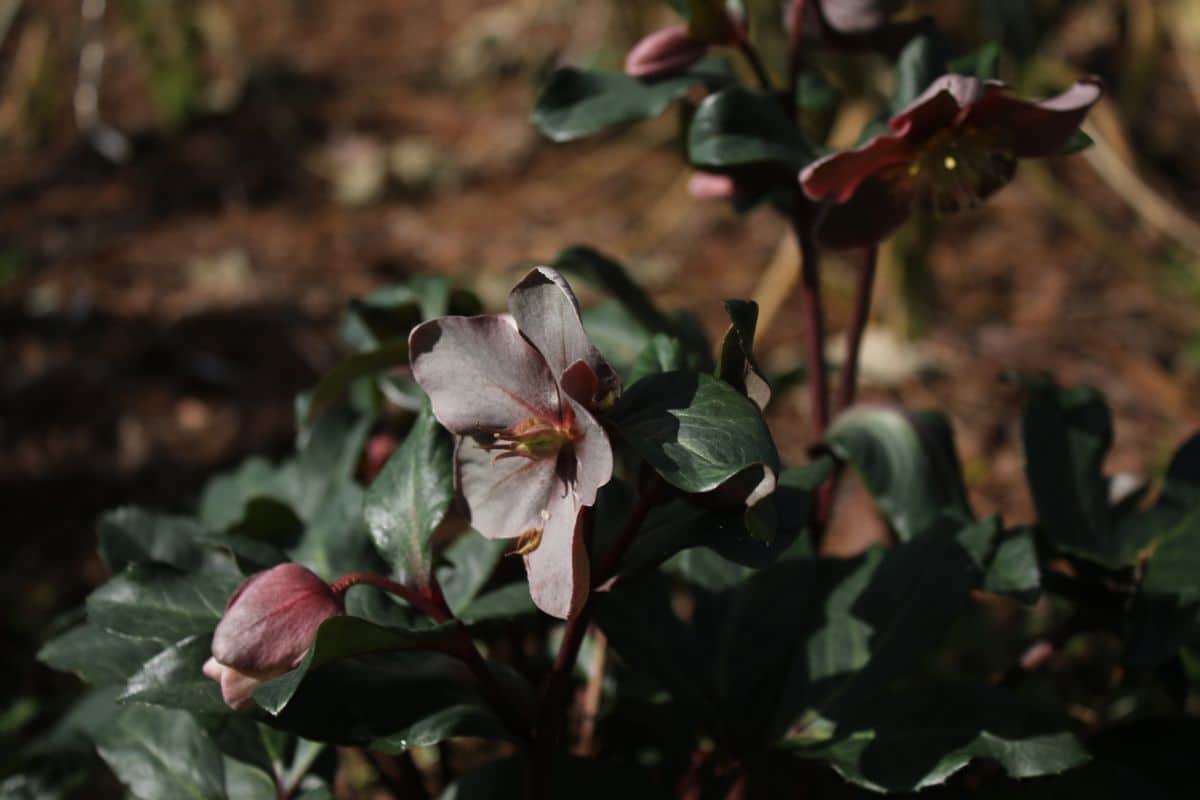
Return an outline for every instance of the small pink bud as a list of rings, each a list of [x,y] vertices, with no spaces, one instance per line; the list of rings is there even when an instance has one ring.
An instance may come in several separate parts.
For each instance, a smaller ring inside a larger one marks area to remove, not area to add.
[[[690,37],[687,25],[677,25],[654,32],[645,37],[635,45],[628,55],[625,64],[625,70],[628,75],[641,78],[655,77],[683,70],[704,56],[707,50],[707,45]]]
[[[299,665],[312,642],[318,628],[326,619],[343,613],[341,600],[318,576],[299,564],[287,563],[250,576],[233,594],[214,633],[211,657],[202,670],[206,676],[219,682],[225,702],[236,710],[251,706],[253,690],[261,683],[289,671]]]
[[[730,199],[734,196],[736,189],[734,180],[729,176],[703,172],[695,172],[688,181],[688,192],[697,199],[708,200]]]

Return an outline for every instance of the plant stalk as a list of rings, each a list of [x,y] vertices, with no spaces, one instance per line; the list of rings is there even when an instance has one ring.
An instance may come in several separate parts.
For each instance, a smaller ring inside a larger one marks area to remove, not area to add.
[[[865,250],[856,285],[853,314],[847,333],[846,350],[841,372],[836,407],[838,412],[846,411],[854,402],[858,378],[858,369],[863,338],[870,316],[877,261],[878,247],[872,246]]]
[[[801,282],[802,294],[802,312],[805,320],[806,356],[810,402],[810,413],[814,439],[819,439],[824,433],[829,421],[829,396],[827,372],[824,358],[825,340],[825,323],[823,305],[820,291],[819,252],[814,239],[812,226],[804,209],[798,209],[792,223],[799,245],[802,262]]]

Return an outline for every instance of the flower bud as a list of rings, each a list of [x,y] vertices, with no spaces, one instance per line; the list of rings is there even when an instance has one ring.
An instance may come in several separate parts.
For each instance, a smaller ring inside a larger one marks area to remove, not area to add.
[[[707,45],[690,37],[687,25],[676,25],[649,34],[635,45],[626,58],[625,70],[628,75],[641,78],[651,78],[683,70],[704,56],[707,50]]]
[[[736,186],[733,178],[725,175],[697,171],[689,178],[688,191],[694,198],[703,200],[722,199],[732,199],[736,192]]]
[[[905,0],[821,0],[821,9],[826,23],[835,31],[845,34],[862,34],[874,31],[884,26],[905,5]]]
[[[341,600],[324,581],[300,564],[287,563],[250,576],[233,594],[214,633],[211,658],[204,666],[204,675],[220,683],[224,701],[236,710],[251,706],[253,690],[261,683],[296,668],[303,659],[321,623],[343,612]]]

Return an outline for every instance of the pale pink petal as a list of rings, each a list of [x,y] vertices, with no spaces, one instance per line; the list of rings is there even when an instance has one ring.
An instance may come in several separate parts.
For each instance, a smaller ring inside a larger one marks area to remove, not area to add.
[[[615,372],[591,342],[584,328],[577,301],[569,285],[558,272],[547,267],[539,267],[530,271],[510,292],[508,302],[511,313],[521,332],[539,351],[558,380],[576,361],[584,361],[596,373],[602,391],[619,391],[619,382]],[[578,398],[588,403],[592,398]]]
[[[226,665],[221,671],[220,683],[223,701],[231,708],[237,712],[254,706],[253,692],[265,681],[240,672]]]
[[[262,675],[288,669],[309,648],[320,624],[329,618],[342,613],[341,603],[324,581],[300,564],[286,563],[251,576],[234,593],[214,633],[211,654],[222,666],[253,675]]]
[[[460,440],[456,453],[457,477],[459,490],[467,506],[471,525],[487,538],[513,538],[544,526],[551,498],[559,483],[555,456],[533,460],[521,457],[496,458],[497,452],[485,450],[469,436]]]
[[[409,338],[410,358],[415,379],[430,398],[435,416],[448,429],[459,434],[471,434],[486,430],[501,430],[527,419],[560,420],[561,408],[556,379],[542,356],[514,327],[499,316],[443,317],[423,323],[412,331]]]
[[[877,29],[887,23],[891,17],[902,8],[907,0],[820,0],[820,8],[828,25],[839,33],[866,33]]]
[[[578,523],[580,507],[577,494],[561,484],[551,500],[549,509],[550,517],[546,524],[538,547],[524,556],[531,596],[535,604],[546,614],[564,619],[581,608],[588,595],[590,570],[586,548]]]
[[[593,416],[580,404],[571,399],[570,403],[575,416],[575,426],[577,437],[574,446],[575,463],[574,488],[579,497],[580,506],[588,506],[594,504],[598,490],[611,480],[613,468],[613,454],[611,444],[605,431]]]
[[[840,203],[848,201],[866,179],[888,167],[910,161],[914,155],[913,147],[901,135],[889,133],[876,136],[857,149],[830,154],[808,165],[800,174],[800,182],[807,196],[816,201],[831,199]]]
[[[650,34],[638,42],[628,53],[625,64],[625,72],[630,76],[644,78],[656,77],[683,70],[704,56],[707,50],[707,45],[692,38],[688,33],[688,25],[682,24],[663,29]]]
[[[1100,99],[1103,89],[1098,79],[1090,78],[1078,82],[1058,96],[1036,103],[1021,100],[999,90],[987,92],[984,97],[967,111],[963,123],[982,130],[995,131],[1002,141],[1006,142],[1015,156],[1023,158],[1049,156],[1061,150],[1078,130],[1090,109]]]

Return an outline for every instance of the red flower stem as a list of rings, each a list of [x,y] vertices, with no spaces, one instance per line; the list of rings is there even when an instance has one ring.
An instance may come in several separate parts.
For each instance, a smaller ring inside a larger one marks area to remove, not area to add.
[[[543,688],[537,720],[534,731],[536,748],[535,780],[539,783],[533,787],[535,797],[549,797],[548,791],[553,754],[560,750],[565,725],[573,668],[594,612],[594,592],[590,592],[584,604],[576,614],[568,618],[561,643],[550,673]],[[592,589],[608,581],[615,573],[625,552],[633,541],[651,509],[660,501],[663,495],[663,483],[655,476],[652,485],[642,492],[623,529],[594,572],[591,582]],[[585,514],[594,515],[593,509],[585,509]]]
[[[740,35],[738,42],[738,47],[750,66],[763,89],[769,91],[773,91],[773,85],[758,51],[745,35]]]
[[[864,332],[869,319],[877,262],[877,247],[873,246],[866,249],[856,285],[853,315],[847,334],[847,345],[839,381],[836,406],[838,413],[843,412],[853,405],[858,381],[858,368]],[[833,503],[844,469],[840,463],[828,480],[820,487],[817,500],[816,517],[817,530],[821,532],[827,524],[832,513]]]
[[[820,288],[819,253],[807,215],[802,209],[792,221],[799,245],[802,261],[802,311],[805,321],[806,349],[806,361],[810,400],[810,413],[814,438],[819,439],[824,433],[829,421],[829,395],[827,373],[824,359],[825,337],[825,321]]]
[[[435,622],[442,623],[449,621],[453,618],[448,609],[444,609],[444,602],[438,603],[433,592],[429,590],[422,592],[374,573],[364,572],[345,574],[330,586],[332,592],[339,597],[352,587],[361,584],[369,585],[400,597]]]
[[[525,716],[513,706],[497,682],[494,675],[465,628],[460,623],[456,641],[445,648],[444,652],[461,660],[476,677],[483,695],[512,733],[524,741],[530,738],[529,723]],[[432,578],[429,586],[422,592],[374,573],[356,572],[341,577],[331,585],[331,591],[340,597],[351,587],[360,584],[369,585],[400,597],[435,622],[439,623],[457,622],[444,597],[436,578]]]
[[[789,33],[789,51],[787,90],[787,102],[792,118],[797,117],[799,112],[799,100],[798,96],[799,76],[803,61],[803,50],[802,45],[804,17],[806,10],[806,0],[797,0],[791,8],[792,13],[791,26]]]
[[[866,249],[856,285],[853,315],[847,334],[846,353],[841,373],[837,401],[837,411],[845,411],[853,404],[857,388],[858,368],[863,337],[870,315],[877,260],[877,247],[873,246]]]

